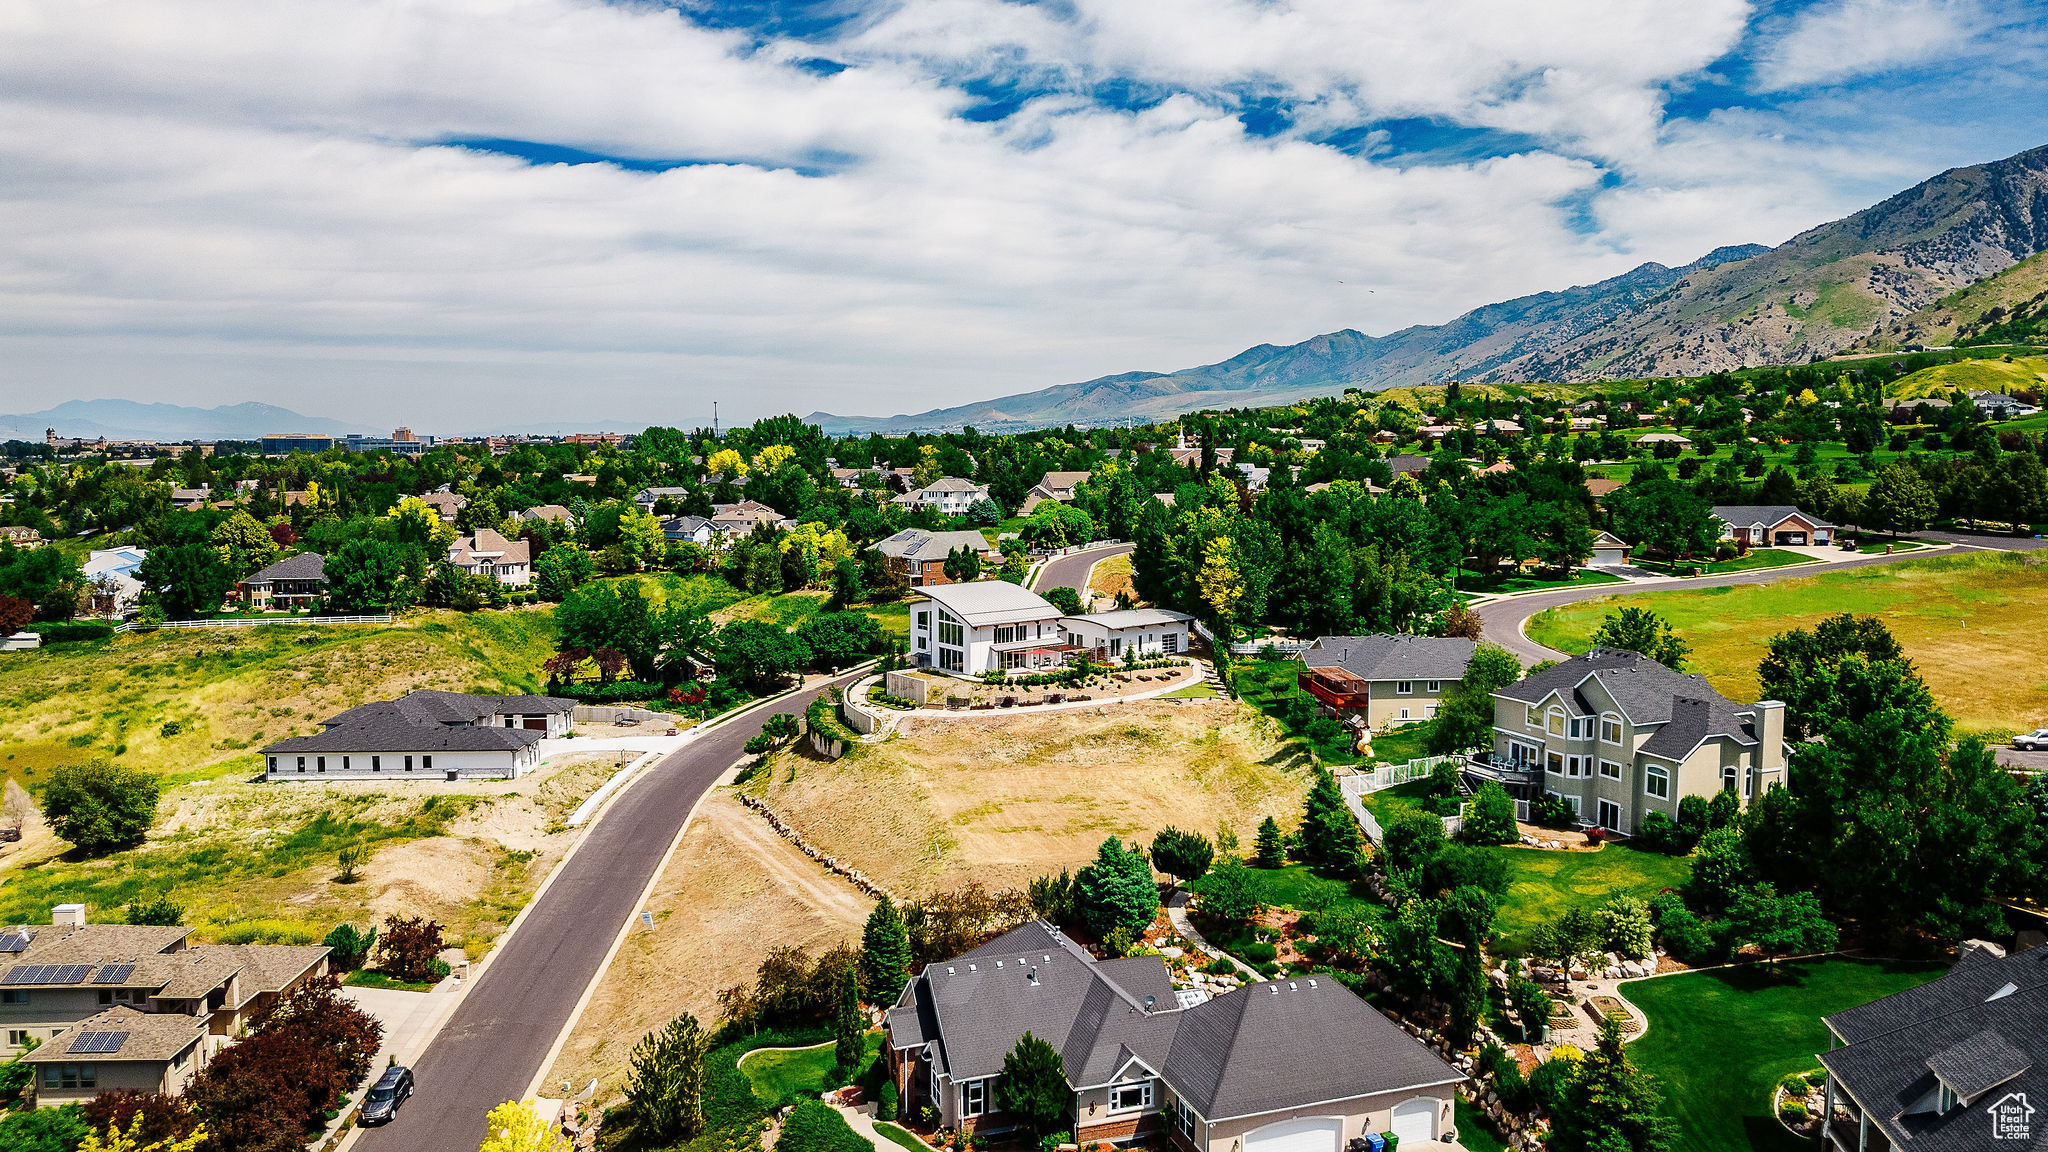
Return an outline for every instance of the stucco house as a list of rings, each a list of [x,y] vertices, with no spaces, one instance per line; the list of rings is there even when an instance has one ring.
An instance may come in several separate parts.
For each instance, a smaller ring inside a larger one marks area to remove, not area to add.
[[[1960,1152],[2007,1147],[2034,1151],[2048,1146],[2048,948],[2038,947],[2008,955],[1982,943],[1966,946],[1956,964],[1937,980],[1825,1017],[1830,1047],[1819,1058],[1830,1074],[1825,1093],[1826,1136],[1833,1152]]]
[[[955,549],[966,548],[988,561],[991,551],[985,537],[978,531],[938,532],[915,528],[907,528],[879,541],[875,546],[893,568],[903,572],[912,587],[951,583],[944,571],[945,562]]]
[[[1544,792],[1562,795],[1585,825],[1633,835],[1651,810],[1675,818],[1682,798],[1735,790],[1744,806],[1767,789],[1785,783],[1784,705],[1774,700],[1741,705],[1713,691],[1702,675],[1679,673],[1639,653],[1610,648],[1596,648],[1495,692],[1495,728],[1490,767],[1473,771],[1502,781],[1522,805]]]
[[[483,527],[470,536],[458,537],[450,547],[448,559],[452,564],[466,573],[492,576],[502,585],[522,588],[531,582],[533,576],[529,541],[525,539],[507,540],[494,530]]]
[[[713,507],[714,514],[710,521],[712,529],[720,535],[733,538],[747,536],[759,525],[781,526],[785,520],[778,511],[760,502],[749,499],[735,504],[720,504]]]
[[[301,552],[275,562],[241,580],[238,587],[246,605],[255,610],[301,608],[325,596],[327,587],[323,555],[313,552]]]
[[[121,616],[134,609],[144,587],[135,574],[148,554],[146,549],[133,546],[121,546],[116,548],[90,551],[81,573],[88,584],[90,610],[93,614],[108,617]]]
[[[434,510],[444,523],[454,523],[459,512],[468,505],[469,501],[467,497],[444,489],[423,495],[419,498]]]
[[[1594,540],[1590,563],[1596,567],[1610,567],[1627,566],[1632,545],[1610,532],[1604,530],[1597,533]]]
[[[644,488],[636,492],[632,499],[643,513],[652,514],[657,503],[666,499],[679,504],[690,496],[693,491],[689,487],[652,487]]]
[[[266,778],[272,781],[341,778],[511,779],[538,765],[540,740],[569,733],[574,701],[544,696],[487,696],[418,689],[401,698],[358,706],[323,721],[321,733],[284,739],[264,748]]]
[[[1791,506],[1714,506],[1713,515],[1722,525],[1725,538],[1754,545],[1827,546],[1836,526]]]
[[[702,546],[710,544],[716,533],[712,522],[707,518],[696,516],[675,516],[662,522],[666,539],[673,542],[687,542]]]
[[[1155,608],[1136,608],[1061,618],[1069,647],[1085,650],[1097,661],[1121,660],[1128,652],[1144,656],[1173,655],[1187,652],[1189,645],[1189,631],[1194,617],[1183,613]]]
[[[32,1086],[37,1107],[77,1102],[117,1089],[176,1094],[217,1053],[285,992],[328,971],[327,946],[190,945],[191,928],[88,923],[84,905],[56,905],[49,925],[13,925],[0,932],[0,1054],[18,1054],[33,1040],[40,1045],[22,1059],[36,1074]]]
[[[998,1106],[997,1088],[1004,1059],[1026,1031],[1058,1048],[1072,1093],[1070,1125],[1079,1142],[1144,1143],[1164,1138],[1183,1152],[1339,1152],[1368,1133],[1393,1132],[1411,1147],[1452,1135],[1454,1088],[1466,1077],[1328,975],[1259,983],[1216,997],[1177,993],[1159,955],[1099,961],[1045,921],[1038,920],[954,959],[927,965],[884,1017],[886,1064],[906,1108],[934,1107],[944,1127],[991,1134],[1014,1127]]]
[[[911,657],[926,667],[963,676],[977,676],[997,668],[1026,671],[1057,667],[1065,662],[1062,611],[1035,593],[1002,580],[924,586],[921,598],[911,600]]]
[[[1327,713],[1375,730],[1432,719],[1445,696],[1460,684],[1478,644],[1473,640],[1454,637],[1432,637],[1403,634],[1374,634],[1362,636],[1321,636],[1300,655],[1306,669],[1297,678],[1300,687],[1316,699]]]
[[[1042,490],[1047,498],[1062,502],[1071,502],[1075,498],[1077,486],[1088,480],[1091,474],[1086,471],[1048,471],[1033,491]]]
[[[975,503],[988,498],[989,488],[966,479],[944,477],[925,487],[907,492],[894,498],[892,502],[916,508],[934,508],[946,515],[953,516],[964,515]]]

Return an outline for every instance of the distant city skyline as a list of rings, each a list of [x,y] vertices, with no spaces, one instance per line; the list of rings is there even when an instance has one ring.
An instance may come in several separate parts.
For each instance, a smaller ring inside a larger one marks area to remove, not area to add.
[[[0,39],[0,173],[0,411],[28,414],[71,399],[121,398],[205,407],[255,400],[365,426],[432,431],[703,423],[715,399],[728,426],[778,412],[907,413],[1131,370],[1168,371],[1347,327],[1378,334],[1517,295],[1600,280],[1647,260],[1681,265],[1722,244],[1777,243],[1945,170],[2048,143],[2048,13],[2022,0],[1877,0],[1511,3],[1506,0],[1081,0],[1054,6],[991,0],[704,0],[685,6],[534,0],[508,7],[428,0],[396,10],[299,1],[70,4],[30,0]]]

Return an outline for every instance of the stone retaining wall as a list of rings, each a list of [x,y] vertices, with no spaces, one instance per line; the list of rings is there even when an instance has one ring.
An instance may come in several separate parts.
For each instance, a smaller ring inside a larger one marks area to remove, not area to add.
[[[740,792],[737,797],[742,804],[760,813],[779,835],[830,871],[845,878],[864,893],[878,899],[887,895],[901,905],[901,901],[891,893],[855,869],[843,864],[806,841],[792,828],[762,802]]]

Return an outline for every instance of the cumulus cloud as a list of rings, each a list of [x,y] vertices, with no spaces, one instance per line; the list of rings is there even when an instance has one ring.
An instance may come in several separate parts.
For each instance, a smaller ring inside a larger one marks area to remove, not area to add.
[[[701,24],[665,6],[585,0],[439,0],[374,5],[334,0],[30,0],[0,10],[0,404],[21,411],[69,396],[120,395],[213,403],[254,397],[434,430],[612,415],[648,422],[783,411],[899,412],[1137,368],[1171,369],[1347,326],[1373,331],[1443,319],[1488,300],[1610,276],[1647,257],[1682,262],[1719,243],[1775,239],[1859,203],[1869,164],[1784,135],[1781,114],[1724,114],[1674,125],[1665,107],[1669,86],[1712,66],[1754,34],[1738,0],[1511,3],[1504,0],[1079,0],[1053,7],[986,0],[905,0],[815,41]],[[1437,164],[1319,144],[1331,132],[1404,117],[1529,143]],[[676,166],[650,172],[603,164],[539,164],[461,144],[521,140]],[[1012,84],[1026,95],[1008,116],[972,119],[970,81]],[[1252,97],[1283,105],[1292,128],[1260,136],[1238,118]],[[1119,83],[1145,98],[1103,99]]]

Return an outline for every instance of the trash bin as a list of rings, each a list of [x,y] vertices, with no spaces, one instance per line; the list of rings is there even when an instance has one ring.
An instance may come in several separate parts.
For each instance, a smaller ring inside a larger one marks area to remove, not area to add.
[[[1386,1152],[1386,1140],[1380,1135],[1376,1133],[1367,1133],[1364,1138],[1371,1152]]]

